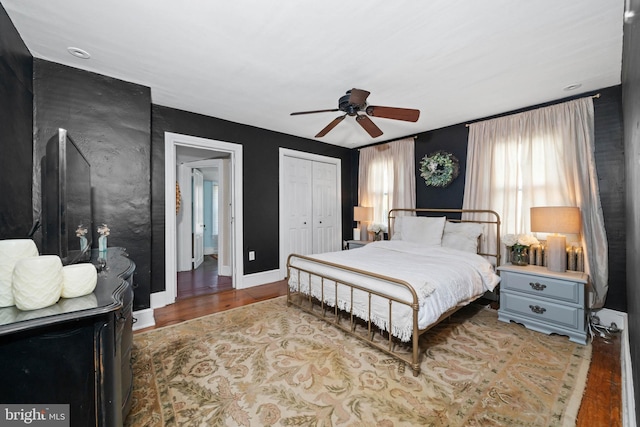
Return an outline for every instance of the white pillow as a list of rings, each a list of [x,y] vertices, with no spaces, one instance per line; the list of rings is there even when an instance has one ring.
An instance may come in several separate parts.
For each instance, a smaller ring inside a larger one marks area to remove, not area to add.
[[[422,217],[407,216],[402,217],[400,233],[400,240],[417,243],[427,246],[437,246],[441,245],[442,237],[446,219],[445,217]]]
[[[393,233],[390,238],[390,240],[402,240],[402,219],[406,217],[400,216],[402,217],[396,217],[393,222]]]
[[[474,253],[477,253],[478,249],[478,238],[483,232],[483,228],[482,224],[476,223],[462,223],[446,222],[444,229],[444,233],[442,239],[442,246]]]

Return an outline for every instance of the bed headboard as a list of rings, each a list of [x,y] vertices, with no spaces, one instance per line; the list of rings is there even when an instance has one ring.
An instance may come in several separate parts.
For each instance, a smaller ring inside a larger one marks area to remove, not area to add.
[[[388,216],[388,231],[390,238],[393,234],[393,227],[395,219],[400,216],[427,216],[438,217],[445,216],[449,222],[462,223],[477,223],[482,224],[486,234],[479,237],[478,254],[485,257],[492,258],[495,262],[495,266],[500,266],[500,217],[497,212],[490,210],[447,209],[409,208],[399,208],[390,210]]]

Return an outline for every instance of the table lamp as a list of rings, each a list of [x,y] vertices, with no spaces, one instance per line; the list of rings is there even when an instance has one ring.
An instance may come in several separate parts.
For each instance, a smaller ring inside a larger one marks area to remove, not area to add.
[[[354,206],[354,221],[358,222],[358,227],[354,229],[354,233],[353,240],[368,240],[368,236],[367,223],[372,220],[373,214],[373,207],[368,207]]]
[[[566,243],[566,236],[563,234],[576,234],[580,232],[581,227],[581,222],[580,211],[578,207],[561,206],[549,206],[547,207],[534,207],[530,208],[531,226],[531,232],[541,232],[554,233],[547,236],[546,244],[547,258],[547,266],[548,270],[556,272],[565,272],[567,264]]]

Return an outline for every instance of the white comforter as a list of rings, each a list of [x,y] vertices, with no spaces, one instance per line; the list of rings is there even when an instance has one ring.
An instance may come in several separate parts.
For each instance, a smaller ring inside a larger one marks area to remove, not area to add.
[[[371,243],[359,249],[312,255],[312,258],[404,280],[414,288],[418,297],[419,306],[418,327],[424,329],[436,322],[443,313],[456,306],[468,304],[471,300],[487,291],[492,291],[500,281],[491,264],[484,258],[476,254],[438,246],[424,246],[409,242],[392,240]],[[297,292],[299,284],[301,292],[309,294],[308,274],[300,274],[300,284],[295,267],[316,272],[343,281],[355,284],[410,302],[412,298],[410,292],[398,285],[294,257],[291,261],[292,268],[290,272],[289,287]],[[349,287],[338,285],[338,308],[348,311],[353,303],[353,314],[366,320],[368,316],[368,298],[366,293],[355,290],[352,303]],[[413,329],[411,309],[403,304],[394,303],[392,311],[392,334],[403,341],[410,341]],[[335,305],[335,282],[325,280],[323,293],[320,279],[314,276],[311,287],[311,294],[331,306]],[[388,300],[373,296],[371,320],[379,327],[388,331]]]

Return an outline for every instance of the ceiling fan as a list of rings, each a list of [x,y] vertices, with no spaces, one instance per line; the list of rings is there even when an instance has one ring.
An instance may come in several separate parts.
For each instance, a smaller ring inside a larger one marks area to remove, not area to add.
[[[381,136],[383,132],[368,116],[413,122],[418,121],[420,110],[402,108],[378,106],[370,106],[365,102],[370,93],[364,90],[353,88],[340,97],[338,103],[338,108],[334,109],[329,109],[298,112],[291,113],[291,115],[313,114],[316,113],[341,111],[346,113],[338,117],[331,122],[314,137],[318,138],[323,137],[342,121],[347,115],[354,116],[356,121],[371,137],[375,138]]]

